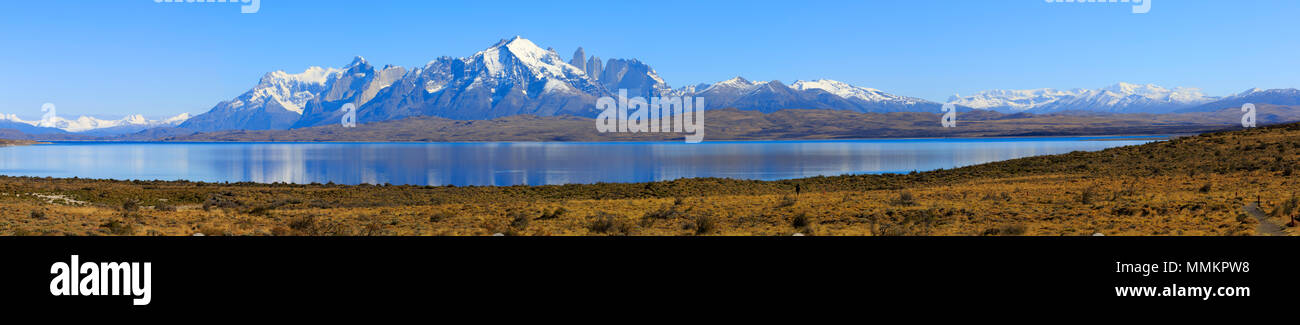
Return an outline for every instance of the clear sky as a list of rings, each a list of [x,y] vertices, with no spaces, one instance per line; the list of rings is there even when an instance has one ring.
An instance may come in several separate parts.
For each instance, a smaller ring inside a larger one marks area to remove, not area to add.
[[[754,80],[834,79],[899,94],[941,101],[955,93],[967,94],[989,89],[1060,88],[1100,88],[1120,81],[1201,88],[1211,95],[1227,95],[1251,88],[1300,88],[1300,0],[1154,0],[1150,13],[1133,15],[1130,4],[1047,3],[1042,0],[692,1],[413,1],[262,0],[259,13],[241,14],[237,4],[156,3],[152,0],[7,0],[0,19],[0,112],[35,118],[43,102],[55,102],[61,115],[118,116],[131,113],[159,116],[183,112],[200,113],[251,88],[266,71],[299,72],[311,66],[344,66],[359,54],[375,65],[421,66],[439,56],[464,57],[513,35],[521,35],[544,47],[554,47],[567,60],[576,47],[603,58],[637,58],[650,64],[674,87],[741,76]]]

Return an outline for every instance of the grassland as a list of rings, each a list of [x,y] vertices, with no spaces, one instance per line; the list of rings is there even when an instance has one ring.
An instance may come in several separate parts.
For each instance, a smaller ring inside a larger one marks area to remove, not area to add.
[[[858,175],[778,181],[752,181],[721,179],[687,179],[655,183],[492,187],[363,186],[266,184],[232,184],[0,177],[0,235],[346,235],[740,235],[972,235],[1034,235],[1038,236],[1147,235],[1228,236],[1275,234],[1294,235],[1296,230],[1280,226],[1300,211],[1295,173],[1300,165],[1300,123],[1246,130],[1205,134],[1143,145],[1013,160],[956,169],[898,175]],[[1253,217],[1246,208],[1257,201],[1262,218]]]

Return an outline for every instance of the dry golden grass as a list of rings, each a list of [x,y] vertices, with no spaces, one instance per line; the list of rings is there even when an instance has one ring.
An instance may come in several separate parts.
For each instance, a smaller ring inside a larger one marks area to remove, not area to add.
[[[695,179],[635,184],[485,187],[361,186],[262,184],[218,184],[0,177],[0,234],[7,235],[342,235],[538,235],[633,235],[660,236],[697,235],[829,235],[836,236],[993,235],[1088,236],[1092,234],[1218,236],[1254,235],[1263,227],[1276,227],[1297,213],[1294,172],[1300,161],[1300,124],[1189,137],[1140,146],[1012,160],[964,168],[903,175],[857,175],[768,182],[715,179]],[[1269,215],[1265,224],[1246,214],[1242,208],[1257,200]]]

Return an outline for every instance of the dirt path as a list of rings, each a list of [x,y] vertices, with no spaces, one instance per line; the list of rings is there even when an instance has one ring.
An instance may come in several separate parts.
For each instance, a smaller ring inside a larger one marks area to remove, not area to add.
[[[1283,231],[1281,226],[1274,223],[1268,219],[1265,213],[1261,211],[1257,203],[1250,203],[1243,208],[1242,210],[1259,221],[1256,231],[1257,235],[1268,236],[1287,236],[1287,233]]]

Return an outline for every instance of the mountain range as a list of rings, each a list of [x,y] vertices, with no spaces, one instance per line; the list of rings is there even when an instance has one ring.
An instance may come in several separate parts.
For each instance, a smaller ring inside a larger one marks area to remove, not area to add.
[[[788,85],[778,81],[755,82],[738,77],[715,83],[673,88],[648,65],[640,60],[614,58],[603,61],[595,56],[587,57],[581,48],[567,62],[554,49],[544,49],[529,40],[517,36],[499,42],[470,56],[462,58],[440,57],[421,67],[409,69],[391,66],[376,68],[359,57],[343,68],[314,67],[296,74],[279,71],[266,74],[253,89],[181,124],[181,128],[203,132],[234,129],[257,130],[300,128],[339,123],[345,103],[356,105],[358,120],[363,123],[427,116],[464,120],[478,120],[525,114],[540,116],[570,115],[590,118],[599,114],[594,105],[596,98],[616,95],[620,89],[627,89],[629,96],[703,96],[709,108],[735,108],[768,112],[792,108],[830,109],[869,112],[937,111],[942,104],[921,99],[890,94],[876,89],[855,86],[832,80],[798,81]]]
[[[596,117],[595,99],[615,95],[624,88],[630,96],[703,96],[708,109],[731,108],[769,113],[785,109],[825,109],[867,113],[918,112],[938,113],[944,104],[832,80],[800,80],[787,84],[780,81],[752,81],[739,76],[722,81],[673,88],[647,64],[636,59],[601,59],[580,48],[566,61],[553,49],[544,49],[529,40],[518,36],[500,41],[465,58],[439,57],[420,67],[374,66],[359,56],[342,68],[312,67],[298,73],[277,71],[265,74],[253,88],[194,117],[184,115],[160,121],[149,121],[135,115],[115,122],[83,117],[47,125],[0,115],[0,128],[11,128],[31,134],[66,132],[103,133],[134,132],[157,127],[154,133],[175,134],[229,130],[284,130],[338,124],[346,104],[355,105],[358,122],[367,123],[418,117],[437,117],[458,120],[483,120],[518,115]],[[1295,89],[1254,89],[1227,97],[1212,97],[1195,88],[1120,83],[1099,89],[1071,89],[988,90],[969,96],[955,96],[948,101],[964,111],[985,110],[1007,113],[1053,114],[1078,112],[1104,114],[1211,112],[1248,102],[1287,105],[1300,104],[1300,92]]]
[[[13,114],[0,114],[0,129],[14,129],[30,134],[45,134],[72,133],[95,136],[102,136],[126,134],[139,132],[151,128],[177,126],[190,118],[190,114],[183,113],[172,117],[154,120],[148,119],[141,115],[131,115],[118,119],[103,119],[87,116],[81,116],[75,119],[68,119],[56,116],[49,120],[24,120]]]
[[[1240,107],[1247,103],[1252,103],[1256,104],[1265,103],[1275,105],[1284,105],[1293,106],[1300,105],[1300,90],[1294,89],[1269,89],[1269,90],[1254,88],[1235,95],[1226,97],[1218,101],[1208,104],[1181,109],[1179,112],[1211,112],[1232,107]]]
[[[1074,110],[1105,113],[1169,113],[1177,110],[1207,104],[1221,99],[1207,96],[1198,89],[1181,87],[1169,89],[1155,85],[1141,85],[1126,83],[1119,83],[1102,89],[1085,89],[1059,90],[1051,88],[1023,90],[994,90],[981,92],[972,96],[954,98],[950,103],[976,109],[986,109],[1004,112],[1048,113]]]

